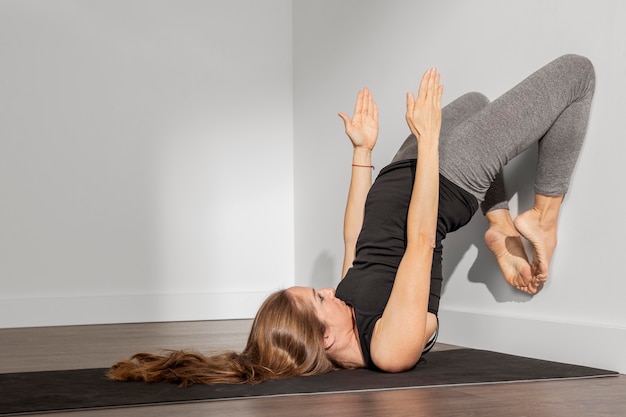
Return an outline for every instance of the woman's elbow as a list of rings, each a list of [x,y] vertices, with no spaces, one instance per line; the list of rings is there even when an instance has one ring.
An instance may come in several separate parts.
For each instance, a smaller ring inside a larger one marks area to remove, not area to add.
[[[391,373],[396,373],[405,372],[410,370],[415,367],[415,366],[419,360],[419,356],[416,358],[412,358],[407,360],[406,358],[389,358],[389,360],[383,360],[375,361],[375,364],[381,371]]]
[[[431,251],[435,249],[436,245],[436,233],[434,232],[425,231],[425,232],[418,233],[407,241],[407,251]]]
[[[392,373],[404,372],[413,368],[419,360],[421,356],[422,349],[415,348],[407,349],[406,345],[392,349],[386,349],[383,351],[372,351],[372,360],[376,366],[378,368],[382,371]]]

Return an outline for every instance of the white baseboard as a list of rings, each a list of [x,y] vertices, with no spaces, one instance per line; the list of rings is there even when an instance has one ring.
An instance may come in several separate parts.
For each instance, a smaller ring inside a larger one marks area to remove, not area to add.
[[[445,343],[553,361],[587,366],[615,371],[626,375],[626,329],[594,324],[569,323],[508,316],[500,316],[472,312],[443,310],[439,311],[440,325],[439,341]]]
[[[0,328],[36,327],[51,326],[154,322],[234,319],[244,319],[253,318],[262,302],[270,294],[265,292],[238,292],[230,293],[179,294],[149,295],[103,296],[42,298],[0,299]]]

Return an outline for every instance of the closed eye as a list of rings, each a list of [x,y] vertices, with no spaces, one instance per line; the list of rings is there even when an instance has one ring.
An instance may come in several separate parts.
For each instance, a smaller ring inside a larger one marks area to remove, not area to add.
[[[318,298],[320,302],[322,302],[324,301],[324,297],[318,292],[313,288],[312,287],[312,291],[314,298]]]

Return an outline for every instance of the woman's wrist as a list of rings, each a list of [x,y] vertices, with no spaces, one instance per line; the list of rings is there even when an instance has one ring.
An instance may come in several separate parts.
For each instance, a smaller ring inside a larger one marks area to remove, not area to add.
[[[355,147],[353,153],[352,164],[358,166],[371,166],[371,153],[372,153],[371,149],[366,148],[362,147]]]
[[[438,144],[440,135],[439,131],[435,133],[424,134],[417,136],[418,135],[415,136],[418,143],[419,144],[425,143],[434,144]]]

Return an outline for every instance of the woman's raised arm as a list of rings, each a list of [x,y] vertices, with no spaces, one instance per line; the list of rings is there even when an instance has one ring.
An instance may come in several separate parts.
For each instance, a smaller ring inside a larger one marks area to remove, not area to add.
[[[352,120],[345,113],[338,113],[345,123],[345,130],[353,145],[352,172],[344,220],[344,260],[342,269],[341,278],[345,277],[348,270],[352,265],[355,257],[356,244],[363,222],[365,201],[372,182],[372,170],[371,153],[375,145],[378,134],[378,110],[371,94],[368,89],[359,91]]]
[[[418,140],[419,150],[415,178],[407,218],[407,247],[398,269],[390,297],[382,316],[375,326],[370,348],[373,362],[382,370],[392,372],[404,371],[414,366],[420,358],[424,345],[436,328],[436,317],[428,312],[428,301],[433,251],[435,246],[439,191],[439,163],[438,148],[441,123],[441,99],[443,88],[439,83],[440,75],[432,68],[424,74],[418,92],[417,100],[410,92],[407,96],[407,107],[406,120],[412,132]]]

